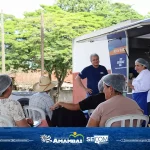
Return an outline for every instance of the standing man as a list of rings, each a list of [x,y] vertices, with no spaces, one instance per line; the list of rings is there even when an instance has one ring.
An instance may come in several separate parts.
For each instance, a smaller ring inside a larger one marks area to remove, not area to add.
[[[87,97],[93,95],[98,94],[99,92],[98,87],[98,83],[103,76],[108,74],[107,70],[104,66],[100,65],[99,64],[100,60],[99,62],[99,56],[96,54],[91,54],[90,56],[90,60],[92,64],[92,65],[86,67],[77,75],[76,79],[78,83],[85,91],[87,93]],[[87,78],[87,87],[84,86],[81,80],[82,79],[84,79]]]

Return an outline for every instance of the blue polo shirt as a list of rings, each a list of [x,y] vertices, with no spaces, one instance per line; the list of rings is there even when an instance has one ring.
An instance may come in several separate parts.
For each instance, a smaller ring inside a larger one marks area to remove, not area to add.
[[[79,73],[80,78],[83,79],[87,78],[87,88],[93,89],[92,90],[92,94],[89,94],[87,93],[88,96],[98,94],[99,92],[98,87],[98,83],[103,76],[108,74],[107,70],[104,66],[100,65],[99,66],[98,68],[94,68],[93,65],[91,65],[87,67],[82,70],[81,73]]]

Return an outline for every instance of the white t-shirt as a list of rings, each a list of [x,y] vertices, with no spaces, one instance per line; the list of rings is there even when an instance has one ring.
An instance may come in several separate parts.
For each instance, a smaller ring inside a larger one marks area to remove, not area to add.
[[[19,102],[15,100],[13,100],[9,98],[5,99],[0,99],[0,115],[2,115],[6,116],[11,120],[15,127],[15,121],[19,121],[25,118],[22,108]],[[0,121],[0,127],[6,127],[7,125],[2,121]]]

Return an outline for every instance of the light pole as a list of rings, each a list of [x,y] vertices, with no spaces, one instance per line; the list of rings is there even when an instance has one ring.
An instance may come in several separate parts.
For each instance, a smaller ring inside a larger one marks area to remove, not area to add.
[[[4,23],[3,10],[1,10],[1,42],[2,56],[2,73],[5,73],[5,50],[4,37]]]
[[[41,13],[41,76],[45,75],[44,74],[44,19],[42,11]]]

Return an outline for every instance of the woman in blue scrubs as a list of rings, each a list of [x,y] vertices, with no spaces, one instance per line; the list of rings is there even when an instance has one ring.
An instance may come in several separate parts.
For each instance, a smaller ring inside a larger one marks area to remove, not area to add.
[[[132,82],[132,84],[128,83],[128,85],[131,89],[132,87],[132,97],[144,111],[144,114],[147,115],[148,115],[148,107],[147,103],[150,102],[150,71],[148,70],[149,66],[149,64],[146,60],[142,58],[138,58],[135,62],[135,69],[139,74]]]

